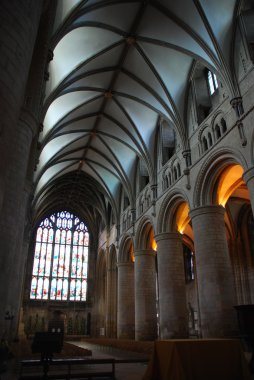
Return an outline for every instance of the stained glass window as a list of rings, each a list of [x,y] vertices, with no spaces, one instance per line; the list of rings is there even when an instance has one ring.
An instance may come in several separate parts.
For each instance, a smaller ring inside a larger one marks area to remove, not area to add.
[[[89,235],[88,230],[84,223],[77,217],[67,211],[63,211],[53,214],[42,221],[37,229],[34,253],[34,257],[31,286],[30,295],[30,299],[45,300],[58,300],[85,301],[87,290],[87,271],[88,263]]]

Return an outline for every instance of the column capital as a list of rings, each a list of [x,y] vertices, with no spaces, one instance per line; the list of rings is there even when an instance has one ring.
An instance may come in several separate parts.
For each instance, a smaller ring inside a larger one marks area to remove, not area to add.
[[[248,169],[243,173],[243,178],[246,183],[247,184],[250,180],[254,178],[254,167],[252,167]]]
[[[138,250],[134,252],[134,254],[135,258],[139,256],[144,256],[142,255],[151,256],[155,256],[156,254],[156,252],[154,250],[150,249],[146,249],[142,250]]]
[[[156,235],[155,234],[155,239],[157,243],[162,240],[169,240],[169,239],[171,240],[176,239],[176,240],[180,239],[181,241],[182,235],[178,232],[164,232],[160,233]]]
[[[205,206],[201,206],[194,209],[190,210],[189,215],[191,218],[192,219],[200,215],[207,214],[220,214],[224,216],[225,210],[225,209],[223,206],[219,205],[207,205]]]

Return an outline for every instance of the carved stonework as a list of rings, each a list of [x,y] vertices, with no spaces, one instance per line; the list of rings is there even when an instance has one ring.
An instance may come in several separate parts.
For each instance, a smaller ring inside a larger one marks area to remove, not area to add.
[[[235,97],[237,98],[233,98],[230,102],[231,106],[232,106],[236,113],[236,115],[239,119],[244,113],[244,109],[243,107],[242,98],[240,97]]]

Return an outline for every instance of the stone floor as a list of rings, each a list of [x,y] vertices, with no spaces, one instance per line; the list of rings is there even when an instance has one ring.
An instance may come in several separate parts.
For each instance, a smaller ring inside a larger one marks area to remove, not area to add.
[[[96,345],[84,342],[70,342],[80,347],[85,348],[92,350],[92,358],[104,358],[127,359],[143,359],[147,357],[140,353],[136,353],[128,351],[125,351],[111,347],[103,346]],[[145,363],[117,363],[115,368],[116,372],[116,380],[141,380],[146,370],[147,364]],[[8,363],[8,370],[0,375],[0,380],[18,380],[19,375],[20,367],[19,363],[13,359],[13,360]],[[93,379],[96,380],[96,378]]]
[[[92,358],[114,358],[119,360],[124,359],[143,359],[148,356],[141,353],[126,351],[112,347],[99,345],[95,344],[91,344],[86,342],[69,342],[76,345],[79,347],[86,348],[92,350]],[[145,373],[147,367],[147,363],[116,363],[116,380],[142,380],[143,376]],[[18,361],[13,360],[8,363],[8,371],[0,375],[0,380],[18,380],[18,378],[20,367]],[[246,358],[249,362],[251,356],[249,353],[246,353]],[[250,378],[254,380],[254,375]],[[93,379],[96,380],[96,378]]]

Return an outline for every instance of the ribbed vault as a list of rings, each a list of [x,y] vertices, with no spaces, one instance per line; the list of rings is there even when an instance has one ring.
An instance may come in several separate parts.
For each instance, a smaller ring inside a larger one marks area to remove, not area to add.
[[[187,104],[189,84],[192,71],[196,62],[200,62],[218,75],[231,98],[238,95],[232,60],[235,24],[240,1],[234,0],[198,0],[158,1],[90,0],[86,1],[70,0],[60,0],[58,6],[52,45],[54,57],[49,66],[49,80],[47,84],[44,106],[44,127],[40,136],[41,148],[40,160],[35,176],[36,191],[35,196],[35,206],[43,211],[56,202],[69,205],[70,199],[66,194],[72,194],[74,202],[86,204],[87,209],[92,208],[104,213],[105,203],[102,198],[107,196],[115,212],[120,203],[119,198],[122,188],[132,204],[135,198],[134,188],[137,159],[141,158],[147,167],[151,184],[156,183],[155,162],[155,135],[161,118],[170,121],[174,126],[181,149],[188,149],[188,132],[186,126]],[[73,187],[72,178],[82,182]]]

